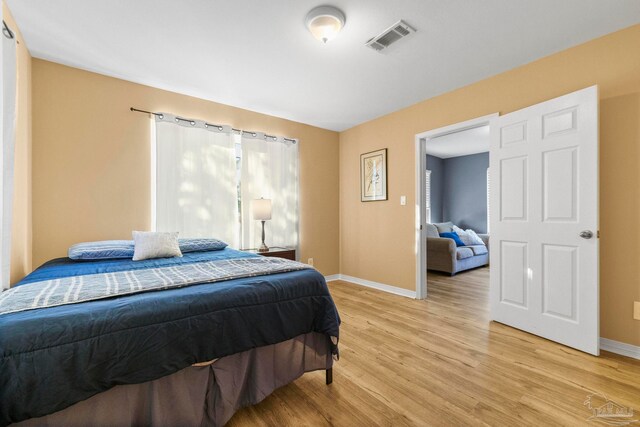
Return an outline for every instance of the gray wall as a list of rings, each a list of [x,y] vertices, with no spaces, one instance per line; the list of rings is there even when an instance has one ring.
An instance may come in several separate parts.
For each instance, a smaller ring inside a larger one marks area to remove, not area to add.
[[[450,221],[464,229],[470,228],[481,233],[486,233],[487,211],[486,196],[486,172],[489,165],[489,152],[446,159],[444,163],[443,200],[443,217],[445,221]]]
[[[432,170],[432,222],[443,222],[450,221],[464,229],[470,228],[479,233],[487,233],[486,173],[489,163],[489,152],[444,159],[427,155],[427,169]],[[439,171],[434,173],[434,166]]]
[[[444,172],[444,160],[427,154],[426,159],[426,169],[431,171],[431,223],[442,222],[443,204],[442,192],[443,188]]]

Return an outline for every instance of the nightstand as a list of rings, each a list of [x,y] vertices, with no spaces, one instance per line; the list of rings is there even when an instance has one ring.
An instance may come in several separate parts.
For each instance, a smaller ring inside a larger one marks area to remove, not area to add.
[[[270,247],[268,252],[260,252],[256,249],[242,249],[244,251],[268,257],[277,257],[296,261],[296,251],[295,249],[279,247]]]

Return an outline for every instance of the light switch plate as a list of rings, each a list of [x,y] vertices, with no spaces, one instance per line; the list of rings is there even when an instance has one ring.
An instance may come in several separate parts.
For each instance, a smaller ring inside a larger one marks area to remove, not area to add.
[[[640,320],[640,303],[639,301],[635,301],[634,304],[634,313],[633,318],[636,320]]]
[[[400,204],[404,206],[405,204],[406,206],[406,196],[401,196],[400,199]]]

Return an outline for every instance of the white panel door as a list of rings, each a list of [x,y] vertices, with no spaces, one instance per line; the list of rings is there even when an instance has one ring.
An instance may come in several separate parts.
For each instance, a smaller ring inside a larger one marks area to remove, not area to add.
[[[491,128],[490,169],[492,187],[491,194],[490,308],[491,319],[595,355],[599,355],[598,206],[598,101],[597,86],[588,88],[496,118]]]

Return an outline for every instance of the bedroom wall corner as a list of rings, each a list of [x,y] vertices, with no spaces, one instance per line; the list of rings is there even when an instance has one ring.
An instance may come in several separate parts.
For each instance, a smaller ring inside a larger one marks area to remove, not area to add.
[[[427,100],[347,130],[340,133],[340,181],[341,273],[414,291],[416,266],[414,228],[415,220],[415,142],[415,134],[497,112],[507,113],[597,84],[600,98],[600,297],[601,336],[607,339],[640,346],[640,322],[634,320],[632,302],[640,299],[640,270],[637,263],[638,245],[633,229],[640,212],[637,190],[640,186],[638,147],[640,143],[639,111],[640,89],[640,25],[634,25],[503,73]],[[386,147],[388,148],[388,201],[363,203],[359,199],[359,154]],[[407,206],[399,206],[399,195],[407,195]]]
[[[131,230],[146,230],[150,228],[151,213],[150,174],[150,121],[142,114],[129,111],[131,106],[152,111],[166,111],[189,117],[233,125],[238,128],[259,130],[274,134],[299,138],[300,205],[300,261],[312,258],[317,269],[326,275],[338,274],[339,262],[338,230],[339,218],[338,133],[299,123],[90,72],[35,58],[33,64],[33,259],[36,266],[52,258],[65,256],[70,244],[84,241],[114,239],[131,239]]]
[[[7,5],[2,1],[3,18],[15,34],[17,42],[17,100],[14,184],[13,211],[10,280],[12,284],[17,282],[32,270],[32,102],[31,98],[32,70],[32,58],[22,35]]]

